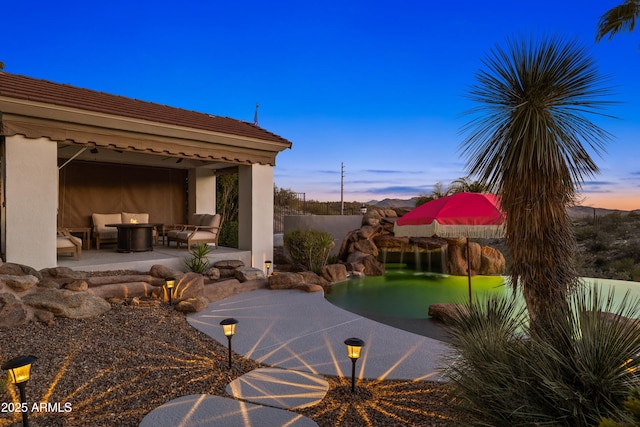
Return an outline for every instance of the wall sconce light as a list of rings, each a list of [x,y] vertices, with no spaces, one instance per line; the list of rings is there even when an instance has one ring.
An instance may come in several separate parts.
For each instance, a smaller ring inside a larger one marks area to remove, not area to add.
[[[365,204],[362,204],[360,208],[360,212],[363,216],[364,215],[367,213],[367,208]]]
[[[347,345],[348,355],[352,362],[352,376],[351,389],[352,393],[355,392],[355,370],[356,362],[360,357],[362,347],[366,344],[360,338],[349,338],[343,342]]]
[[[1,367],[2,370],[7,370],[8,374],[7,378],[8,382],[16,384],[19,390],[20,394],[21,407],[27,405],[25,389],[25,384],[30,378],[31,365],[38,359],[34,356],[19,356],[4,363]],[[22,411],[22,417],[23,427],[29,427],[28,418],[28,407]]]
[[[235,332],[235,328],[237,323],[238,325],[238,320],[231,318],[221,320],[220,324],[223,328],[224,335],[228,337],[228,365],[230,369],[232,366],[232,351],[231,340]]]
[[[165,285],[168,291],[170,307],[172,304],[172,299],[173,289],[175,285],[175,278],[171,277],[165,279]]]
[[[267,273],[267,277],[269,276],[269,272],[272,265],[272,261],[271,260],[267,260],[266,262],[265,260],[265,266]]]

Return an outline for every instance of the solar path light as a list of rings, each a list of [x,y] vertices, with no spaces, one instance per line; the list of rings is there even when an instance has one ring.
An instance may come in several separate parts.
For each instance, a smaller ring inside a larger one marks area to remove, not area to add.
[[[19,390],[21,403],[22,421],[24,427],[28,427],[28,407],[26,399],[25,384],[30,378],[31,365],[38,359],[34,356],[19,356],[4,363],[1,367],[2,370],[7,370],[8,374],[7,378],[8,382],[16,384]]]
[[[165,279],[165,284],[168,291],[170,307],[172,304],[172,299],[173,289],[175,285],[175,278],[171,277]]]
[[[238,325],[238,320],[231,318],[226,318],[221,321],[220,324],[223,328],[224,335],[228,337],[228,365],[230,369],[232,366],[232,351],[231,340],[235,332],[235,328],[237,323]]]
[[[266,262],[265,260],[265,266],[267,274],[266,273],[267,277],[269,276],[269,272],[272,265],[272,261],[271,260],[267,260]]]
[[[355,368],[357,360],[360,358],[361,350],[365,343],[361,339],[357,338],[349,338],[343,342],[347,345],[348,355],[352,362],[352,374],[351,389],[352,393],[355,392]]]

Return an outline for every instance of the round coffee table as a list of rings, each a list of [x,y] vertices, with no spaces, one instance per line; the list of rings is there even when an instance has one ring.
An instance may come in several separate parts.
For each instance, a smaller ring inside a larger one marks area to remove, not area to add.
[[[117,252],[132,252],[153,251],[153,246],[152,231],[155,226],[154,224],[138,223],[123,223],[119,224],[106,224],[106,226],[112,227],[116,227],[118,231],[117,246]]]

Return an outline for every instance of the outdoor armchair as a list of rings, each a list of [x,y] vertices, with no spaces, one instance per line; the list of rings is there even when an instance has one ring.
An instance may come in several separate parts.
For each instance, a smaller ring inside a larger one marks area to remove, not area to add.
[[[192,244],[214,244],[217,250],[218,244],[218,239],[222,221],[221,214],[193,214],[191,224],[185,225],[176,225],[166,232],[167,246],[174,240],[179,249],[182,243],[187,244],[187,249],[190,250]]]
[[[57,254],[66,253],[73,255],[78,260],[80,259],[82,250],[82,239],[72,235],[70,233],[67,229],[63,228],[58,228],[57,232],[56,241]]]

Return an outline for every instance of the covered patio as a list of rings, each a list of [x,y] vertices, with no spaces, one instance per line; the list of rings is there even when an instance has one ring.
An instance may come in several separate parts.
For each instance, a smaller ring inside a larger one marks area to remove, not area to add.
[[[97,268],[109,259],[118,259],[115,264],[142,262],[144,258],[182,259],[189,253],[159,246],[152,252],[119,254],[110,246],[100,250],[83,250],[80,261],[56,256],[56,227],[90,229],[92,213],[148,212],[150,224],[187,224],[193,214],[216,214],[216,178],[224,174],[237,174],[239,185],[238,216],[239,250],[220,248],[212,252],[212,257],[243,258],[246,266],[260,266],[273,255],[273,172],[277,153],[291,147],[291,142],[252,123],[137,100],[32,78],[0,72],[1,173],[0,241],[3,261],[28,265],[37,269],[60,265]]]

